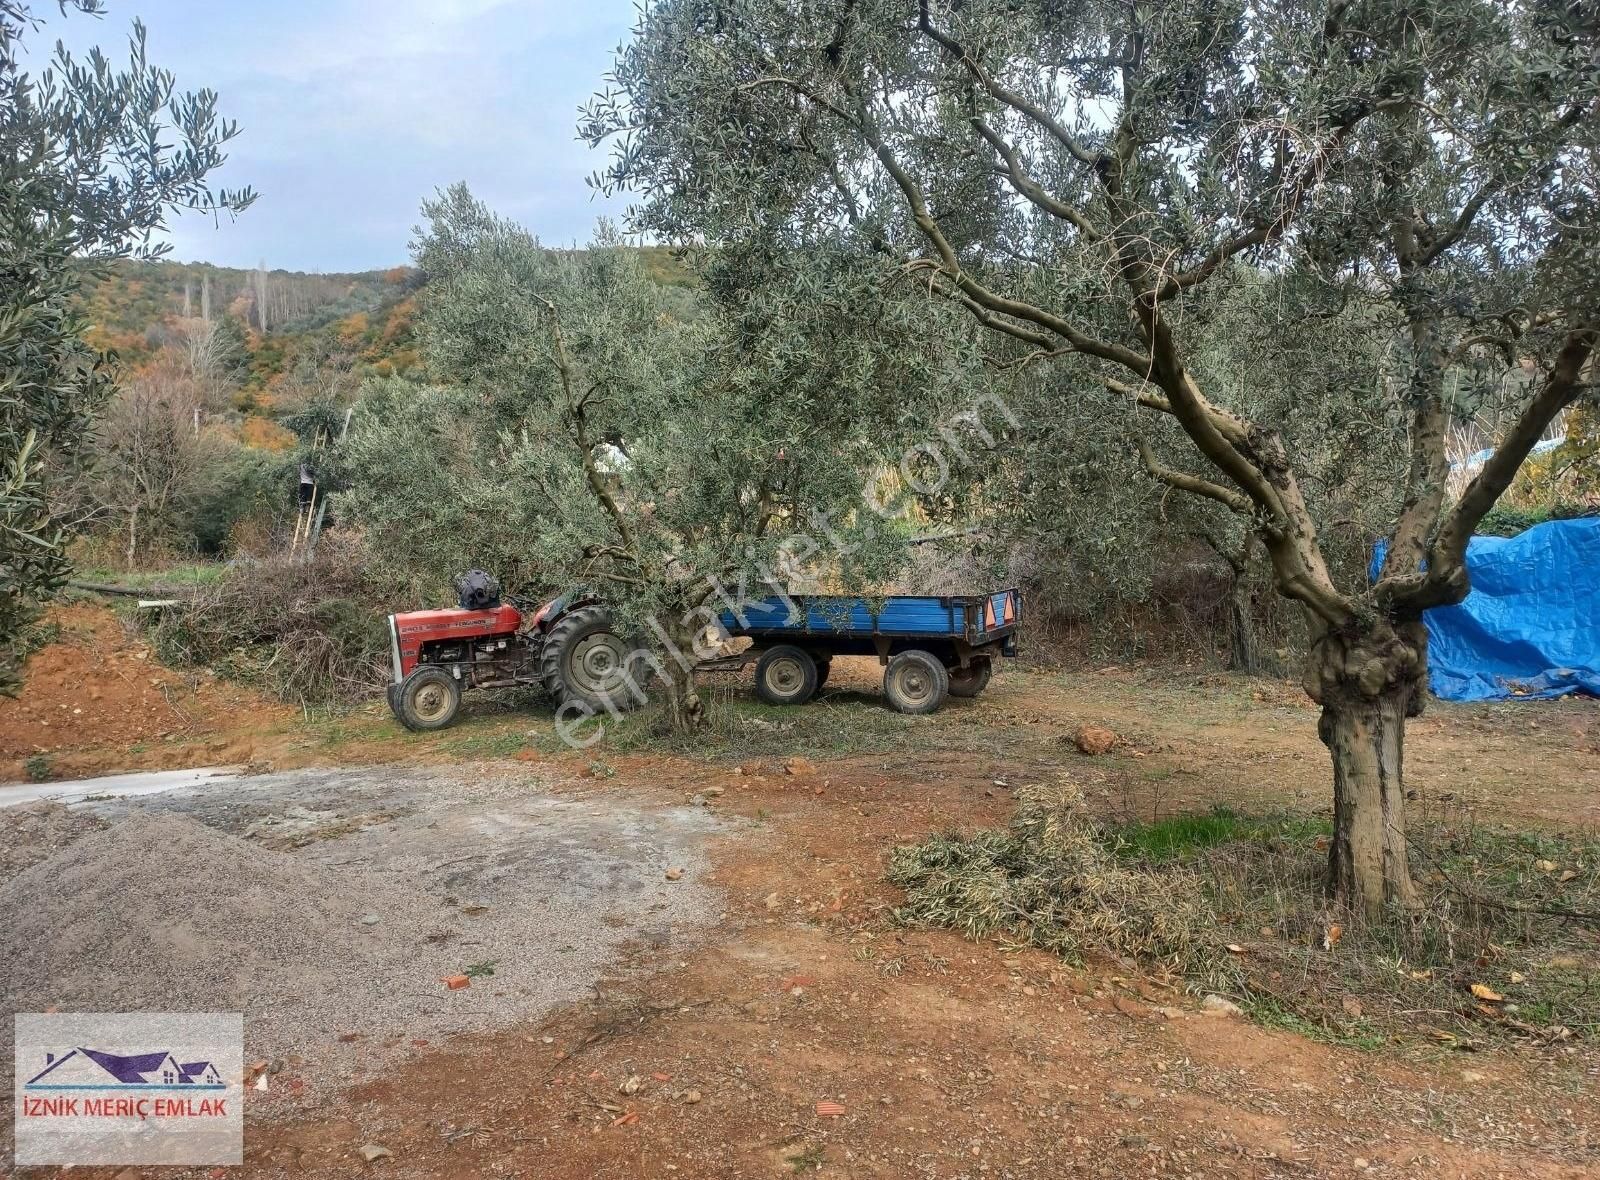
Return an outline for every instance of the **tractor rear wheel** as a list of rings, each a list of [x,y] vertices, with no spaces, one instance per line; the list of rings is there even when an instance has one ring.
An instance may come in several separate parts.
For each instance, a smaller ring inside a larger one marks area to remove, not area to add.
[[[949,687],[949,676],[942,662],[925,650],[915,649],[899,653],[891,659],[885,671],[884,684],[885,697],[896,711],[907,714],[925,714],[934,712],[944,703]]]
[[[560,702],[575,700],[595,711],[628,710],[643,702],[645,666],[636,648],[615,632],[612,615],[605,606],[591,605],[577,608],[559,619],[550,629],[540,650],[539,667],[544,687]]]
[[[459,708],[461,695],[460,682],[448,671],[438,665],[423,665],[414,669],[399,685],[391,689],[390,702],[394,712],[403,725],[412,731],[423,732],[443,729],[454,720]]]

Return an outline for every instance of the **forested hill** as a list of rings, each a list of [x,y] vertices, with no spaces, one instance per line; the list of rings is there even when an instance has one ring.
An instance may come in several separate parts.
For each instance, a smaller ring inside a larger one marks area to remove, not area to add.
[[[210,556],[273,549],[290,534],[301,462],[311,460],[347,422],[352,408],[373,381],[387,377],[424,378],[414,327],[427,277],[409,265],[357,273],[308,273],[187,263],[122,261],[84,270],[80,292],[89,341],[119,358],[117,390],[83,449],[89,461],[54,491],[62,516],[82,522],[77,555],[81,566],[133,568],[179,556]],[[690,279],[668,249],[642,248],[648,272],[663,285],[682,286]]]
[[[240,415],[273,418],[315,396],[349,397],[365,377],[409,374],[420,362],[411,337],[417,294],[426,278],[409,265],[355,273],[307,273],[263,268],[247,270],[201,263],[119,261],[86,276],[82,303],[92,326],[89,335],[95,345],[115,351],[130,373],[148,369],[167,348],[194,351],[197,337],[220,356],[205,358],[225,374],[231,409]],[[664,285],[681,286],[689,279],[668,248],[639,246],[651,275]]]
[[[139,372],[156,363],[166,350],[208,353],[200,362],[212,368],[228,390],[228,405],[213,408],[268,416],[314,395],[337,393],[369,373],[404,373],[419,361],[411,345],[411,325],[421,274],[408,266],[351,274],[311,274],[268,269],[243,270],[198,263],[121,261],[88,276],[82,295],[93,344],[116,352],[128,372]]]

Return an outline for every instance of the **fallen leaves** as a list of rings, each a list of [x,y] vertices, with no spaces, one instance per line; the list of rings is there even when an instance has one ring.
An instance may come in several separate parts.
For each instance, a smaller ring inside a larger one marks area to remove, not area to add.
[[[1472,982],[1469,989],[1472,995],[1481,1000],[1493,1003],[1499,1003],[1504,1001],[1505,997],[1487,985],[1480,982]]]

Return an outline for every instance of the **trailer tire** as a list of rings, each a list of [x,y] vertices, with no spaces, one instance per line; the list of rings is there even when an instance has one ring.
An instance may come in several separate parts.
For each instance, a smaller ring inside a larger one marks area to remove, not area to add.
[[[561,704],[575,700],[593,712],[632,709],[643,702],[645,663],[640,657],[640,649],[615,633],[611,612],[604,606],[594,604],[576,608],[554,622],[546,636],[539,652],[539,673],[546,690]]]
[[[886,699],[895,711],[906,714],[929,714],[940,708],[945,701],[949,688],[949,676],[943,663],[926,650],[915,649],[899,653],[890,660],[884,675],[884,690]]]
[[[954,666],[948,669],[949,691],[951,696],[962,698],[976,697],[987,685],[992,675],[992,662],[989,656],[978,656],[972,658],[967,667]]]
[[[423,665],[416,668],[398,685],[391,688],[390,703],[397,717],[406,728],[415,732],[427,732],[445,728],[453,722],[459,709],[461,694],[460,682],[440,665]]]
[[[757,696],[764,702],[775,705],[797,705],[805,702],[816,692],[819,682],[819,670],[815,660],[807,651],[791,645],[779,645],[768,650],[758,660],[755,675]]]
[[[816,660],[817,676],[815,692],[820,692],[827,681],[831,670],[832,657],[824,658],[813,658]]]

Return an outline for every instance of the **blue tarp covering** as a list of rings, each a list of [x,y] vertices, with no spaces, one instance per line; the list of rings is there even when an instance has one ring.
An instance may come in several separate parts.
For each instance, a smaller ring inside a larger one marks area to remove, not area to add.
[[[1517,697],[1548,698],[1582,692],[1600,696],[1600,517],[1542,523],[1512,538],[1473,537],[1467,555],[1472,592],[1461,604],[1427,611],[1431,688],[1440,699],[1464,701]],[[1382,559],[1382,546],[1373,562],[1374,575]]]

